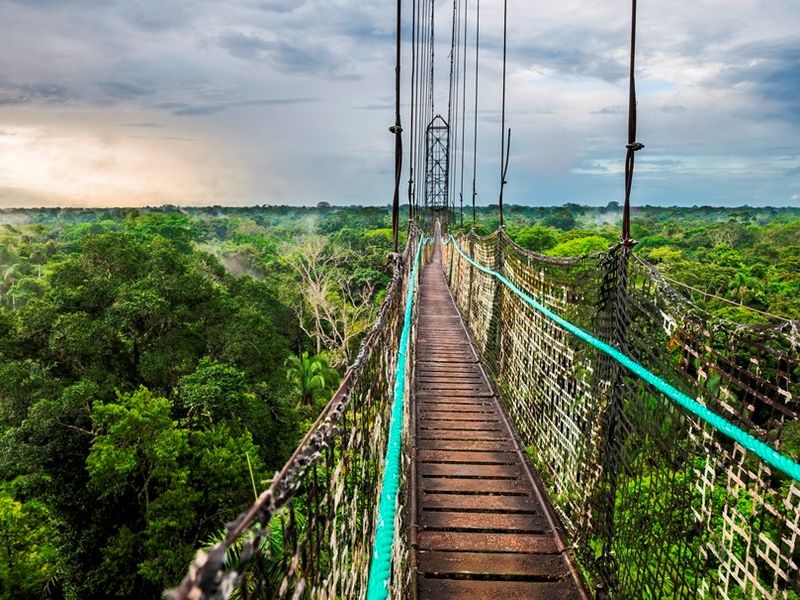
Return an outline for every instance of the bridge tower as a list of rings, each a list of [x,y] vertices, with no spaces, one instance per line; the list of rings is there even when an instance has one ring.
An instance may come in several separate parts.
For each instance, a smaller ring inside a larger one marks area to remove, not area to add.
[[[426,131],[425,195],[425,205],[433,219],[439,217],[443,222],[448,222],[449,206],[449,123],[440,115],[436,115],[427,126]]]

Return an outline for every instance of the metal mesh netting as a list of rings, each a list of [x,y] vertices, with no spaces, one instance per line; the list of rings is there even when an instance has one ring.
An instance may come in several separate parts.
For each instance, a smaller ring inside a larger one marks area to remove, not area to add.
[[[565,526],[582,567],[601,595],[625,598],[800,598],[800,485],[691,414],[625,368],[543,316],[495,278],[471,266],[451,244],[445,247],[444,264],[455,298],[501,392],[507,410],[542,477]],[[465,253],[503,274],[516,286],[565,319],[613,345],[663,379],[774,448],[790,453],[800,447],[800,338],[796,324],[743,328],[713,319],[673,291],[649,265],[631,256],[630,249],[621,245],[604,254],[576,259],[556,259],[521,250],[501,231],[486,238],[463,236],[458,242]]]
[[[402,326],[405,294],[409,281],[417,233],[412,232],[379,314],[376,325],[363,342],[358,357],[346,373],[341,386],[281,472],[251,508],[228,526],[226,539],[205,553],[200,551],[183,583],[168,595],[174,599],[271,598],[341,598],[356,599],[365,597],[385,456],[398,347]],[[398,510],[397,532],[393,552],[393,597],[400,597],[408,583],[404,510]],[[406,492],[407,452],[398,500],[404,504]]]

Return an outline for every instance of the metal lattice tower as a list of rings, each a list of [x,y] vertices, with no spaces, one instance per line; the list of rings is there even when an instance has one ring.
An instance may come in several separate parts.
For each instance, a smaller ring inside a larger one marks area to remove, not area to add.
[[[444,211],[446,215],[449,206],[449,188],[448,184],[449,166],[449,126],[447,122],[441,115],[436,115],[426,128],[425,206],[435,214]]]

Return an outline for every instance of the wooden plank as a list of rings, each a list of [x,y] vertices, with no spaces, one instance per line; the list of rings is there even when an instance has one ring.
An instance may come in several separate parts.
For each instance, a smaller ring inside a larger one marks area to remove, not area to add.
[[[479,495],[497,494],[511,496],[530,496],[530,488],[524,480],[477,480],[473,478],[419,478],[418,489],[424,493],[469,493]]]
[[[508,514],[504,512],[490,513],[482,513],[458,511],[422,511],[419,516],[419,525],[428,530],[450,530],[490,532],[499,533],[520,532],[541,535],[549,531],[546,520],[539,514]]]
[[[441,425],[446,425],[459,428],[478,429],[489,429],[498,430],[501,424],[500,418],[491,418],[491,416],[481,415],[437,416],[439,415],[420,414],[419,423],[421,427],[435,427]]]
[[[429,428],[420,428],[417,434],[417,440],[424,440],[440,439],[445,440],[486,440],[491,441],[504,440],[508,440],[507,434],[501,430],[488,431],[484,430],[450,430],[444,429],[427,427]]]
[[[419,549],[468,552],[479,551],[554,554],[559,552],[558,546],[551,535],[519,533],[488,533],[429,531],[423,529],[418,533],[417,540]]]
[[[509,514],[525,512],[530,513],[540,512],[541,508],[532,496],[513,496],[485,494],[481,489],[477,489],[478,494],[442,494],[420,493],[420,509],[463,510],[490,511],[495,512],[504,511]]]
[[[424,573],[439,575],[444,574],[468,576],[492,573],[504,576],[524,575],[535,578],[557,582],[569,576],[569,570],[560,555],[507,553],[474,553],[427,551],[421,551],[420,555],[425,569]]]
[[[460,464],[444,463],[418,463],[417,473],[421,476],[426,477],[469,477],[490,479],[515,478],[519,478],[523,476],[522,470],[519,464],[511,465]]]
[[[490,441],[458,439],[447,440],[446,439],[427,439],[425,440],[417,439],[416,444],[417,449],[468,451],[474,450],[497,451],[507,451],[514,450],[514,446],[507,440],[496,440]]]
[[[472,419],[487,418],[496,420],[500,418],[499,412],[494,408],[487,406],[477,406],[463,405],[456,409],[452,408],[449,409],[436,407],[419,407],[418,414],[421,418],[448,419]]]
[[[501,452],[495,451],[462,451],[418,449],[417,456],[417,462],[422,463],[426,462],[433,463],[440,463],[444,462],[457,463],[494,464],[517,464],[519,460],[516,452],[511,451]]]
[[[571,600],[577,598],[581,598],[571,581],[554,582],[502,581],[484,581],[441,579],[428,578],[421,574],[418,581],[419,597],[440,600],[509,600],[514,599],[537,600]]]

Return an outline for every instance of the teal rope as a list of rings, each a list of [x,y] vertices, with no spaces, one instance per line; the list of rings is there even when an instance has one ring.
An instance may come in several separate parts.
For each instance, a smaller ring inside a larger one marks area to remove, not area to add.
[[[503,275],[486,267],[472,259],[463,251],[455,238],[451,235],[454,246],[465,259],[479,270],[498,279],[525,302],[537,311],[566,330],[612,358],[681,406],[761,458],[765,462],[788,475],[796,481],[800,481],[800,464],[775,450],[680,391],[631,358],[610,345],[597,339],[589,333],[564,319],[538,302],[518,288]]]
[[[370,568],[367,593],[367,600],[385,600],[388,596],[391,573],[392,553],[395,534],[395,521],[400,475],[400,457],[401,453],[405,387],[405,376],[409,343],[416,276],[419,265],[423,238],[419,239],[411,272],[409,277],[403,326],[399,345],[386,456],[378,513],[378,518]]]

